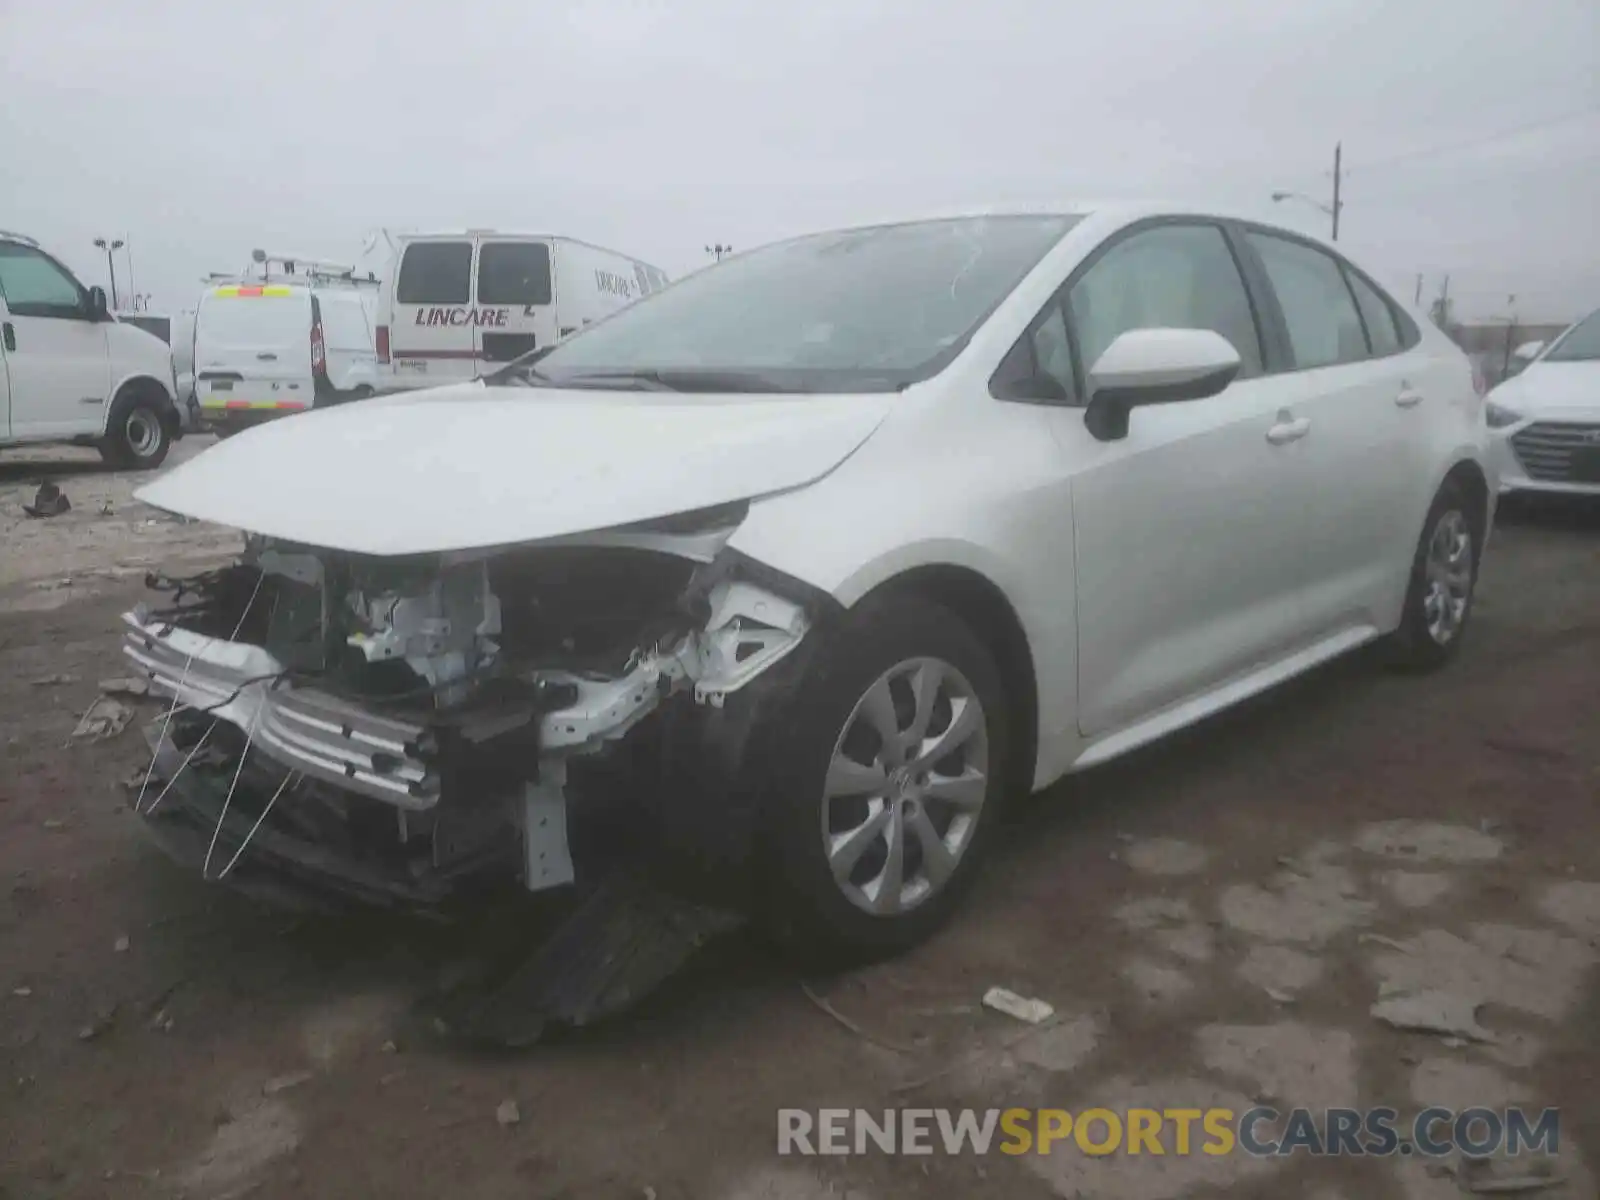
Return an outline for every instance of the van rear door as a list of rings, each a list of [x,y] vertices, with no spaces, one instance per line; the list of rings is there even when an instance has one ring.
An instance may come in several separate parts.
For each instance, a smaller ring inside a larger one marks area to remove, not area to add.
[[[554,271],[550,244],[541,240],[478,238],[475,303],[475,344],[480,372],[487,373],[529,351],[557,341]]]
[[[410,240],[403,246],[395,279],[389,337],[389,354],[394,384],[403,387],[429,386],[471,379],[475,374],[476,343],[473,323],[472,272],[474,246],[471,238]]]
[[[314,407],[314,390],[311,345],[313,320],[311,296],[307,290],[286,285],[228,285],[214,288],[203,296],[196,317],[194,348],[197,398],[201,408],[213,416],[228,410],[299,410]]]

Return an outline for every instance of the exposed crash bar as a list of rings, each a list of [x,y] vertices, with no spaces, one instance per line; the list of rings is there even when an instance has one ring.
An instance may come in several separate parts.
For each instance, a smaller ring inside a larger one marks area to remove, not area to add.
[[[204,636],[157,620],[142,622],[138,613],[125,614],[124,654],[160,691],[175,698],[178,704],[208,711],[242,728],[253,728],[255,743],[273,758],[308,775],[414,812],[428,809],[439,803],[440,781],[437,771],[416,754],[428,731],[421,725],[379,716],[315,689],[296,686],[283,678],[287,669],[263,648]]]

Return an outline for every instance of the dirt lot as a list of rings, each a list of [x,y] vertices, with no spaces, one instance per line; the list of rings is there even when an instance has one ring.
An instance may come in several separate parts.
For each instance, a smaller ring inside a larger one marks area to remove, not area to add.
[[[1023,809],[963,917],[918,954],[846,977],[807,982],[846,1022],[825,1013],[786,966],[753,938],[732,938],[633,1018],[517,1054],[469,1053],[442,1043],[408,1012],[416,996],[453,967],[449,940],[386,920],[290,922],[179,872],[142,841],[116,782],[145,765],[136,734],[69,746],[69,735],[103,677],[117,675],[116,614],[138,596],[136,575],[151,562],[200,561],[234,545],[231,535],[139,511],[126,478],[50,464],[76,506],[65,519],[24,522],[19,510],[45,460],[0,460],[0,1196],[15,1197],[550,1197],[677,1200],[1012,1197],[1448,1200],[1490,1175],[1524,1175],[1518,1194],[1589,1200],[1597,1191],[1583,1158],[1600,1156],[1600,1000],[1591,971],[1600,946],[1600,514],[1562,511],[1523,515],[1496,532],[1466,653],[1445,675],[1402,679],[1353,659],[1135,759],[1073,781]],[[1088,1157],[1067,1146],[1049,1156],[777,1158],[775,1109],[832,1106],[1248,1106],[1560,1105],[1561,1151],[1553,1161],[1473,1166],[1417,1158]],[[1484,1041],[1394,1030],[1368,1013],[1374,1002],[1424,987],[1476,1002]],[[977,1005],[991,983],[1051,1002],[1061,1019],[1037,1032]]]

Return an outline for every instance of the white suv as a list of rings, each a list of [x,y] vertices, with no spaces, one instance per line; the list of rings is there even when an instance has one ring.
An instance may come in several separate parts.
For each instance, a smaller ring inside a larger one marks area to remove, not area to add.
[[[181,430],[170,350],[158,337],[110,316],[103,289],[85,286],[30,238],[0,230],[0,447],[24,443],[65,442],[97,446],[108,463],[122,468],[151,469],[161,464]]]

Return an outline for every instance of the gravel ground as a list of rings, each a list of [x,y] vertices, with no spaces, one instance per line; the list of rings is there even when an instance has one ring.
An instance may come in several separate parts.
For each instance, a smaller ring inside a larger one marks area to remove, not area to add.
[[[1131,760],[1076,778],[1022,808],[965,912],[942,936],[909,957],[837,978],[803,981],[754,937],[731,938],[631,1018],[516,1054],[468,1053],[439,1041],[411,1011],[417,995],[460,966],[452,939],[389,919],[289,921],[179,872],[140,839],[117,782],[144,765],[134,732],[87,745],[67,741],[102,678],[121,674],[114,624],[150,565],[191,566],[233,550],[235,535],[161,518],[131,501],[132,477],[102,473],[91,455],[31,454],[0,459],[0,1162],[0,1197],[549,1197],[678,1200],[1011,1197],[1447,1200],[1491,1175],[1542,1173],[1535,1196],[1592,1200],[1600,1148],[1600,999],[1593,976],[1600,930],[1600,513],[1563,510],[1521,514],[1497,530],[1463,659],[1436,677],[1392,677],[1358,655]],[[781,1107],[1221,1105],[1243,1109],[1262,1101],[1280,1106],[1560,1105],[1562,1149],[1552,1162],[1471,1165],[1395,1158],[1089,1157],[1068,1148],[1047,1156],[778,1158],[775,1111]],[[1372,1005],[1431,989],[1464,999],[1484,1041],[1400,1031],[1372,1017]],[[1036,1033],[978,1005],[992,983],[1051,1002],[1060,1019]],[[23,521],[18,506],[44,474],[66,487],[74,512],[52,521]]]

